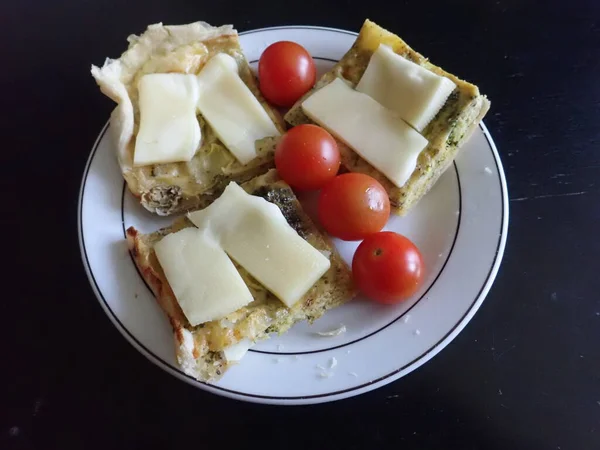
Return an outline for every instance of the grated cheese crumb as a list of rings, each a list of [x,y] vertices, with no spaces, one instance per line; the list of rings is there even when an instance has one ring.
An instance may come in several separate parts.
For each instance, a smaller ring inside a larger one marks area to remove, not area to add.
[[[333,369],[337,364],[337,359],[335,357],[331,357],[333,358],[330,358],[329,365],[330,369]]]
[[[408,323],[410,320],[410,316],[411,318],[410,314],[408,314],[404,317],[403,321],[404,323]]]
[[[358,377],[358,374],[355,372],[350,372],[347,374],[354,377]]]
[[[346,332],[346,328],[345,325],[341,324],[337,329],[329,330],[330,331],[317,332],[316,334],[320,336],[326,337],[330,337],[337,336]]]
[[[326,368],[321,365],[317,364],[316,367],[318,369],[324,372],[325,370],[326,372]]]
[[[319,373],[319,377],[324,378],[329,378],[334,375],[332,374],[334,373],[328,372],[323,371]]]
[[[351,350],[347,350],[346,353],[349,354],[351,353]]]
[[[485,173],[492,175],[491,174],[493,173],[491,169],[490,168],[486,166],[484,169]]]
[[[319,250],[322,255],[323,253],[323,257],[324,256],[328,259],[330,259],[331,255],[331,251],[325,250]]]
[[[421,333],[419,329],[415,329],[413,333],[417,336],[421,334],[419,333]]]

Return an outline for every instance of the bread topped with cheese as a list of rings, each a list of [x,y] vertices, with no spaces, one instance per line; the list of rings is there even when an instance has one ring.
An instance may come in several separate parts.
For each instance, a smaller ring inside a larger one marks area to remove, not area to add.
[[[92,66],[91,72],[102,92],[116,102],[117,106],[112,113],[110,130],[114,138],[121,170],[128,187],[146,209],[162,216],[199,208],[209,204],[230,181],[245,182],[273,167],[273,154],[276,136],[284,131],[285,125],[280,114],[265,101],[258,88],[257,81],[242,52],[236,30],[229,25],[214,27],[201,21],[184,25],[166,26],[161,23],[150,25],[141,36],[132,35],[128,37],[129,47],[118,59],[107,59],[102,67]],[[242,162],[224,143],[223,132],[235,131],[235,123],[245,125],[235,117],[223,125],[223,120],[227,120],[226,104],[213,94],[217,91],[211,74],[206,74],[203,102],[207,112],[213,113],[208,119],[201,113],[190,122],[190,115],[195,107],[190,97],[199,89],[195,81],[177,74],[198,76],[211,60],[223,55],[224,66],[232,65],[236,75],[227,79],[232,86],[246,96],[248,89],[253,98],[243,97],[248,110],[271,122],[268,134],[255,141],[256,157]],[[156,159],[154,144],[170,143],[179,139],[189,154],[190,160],[153,163]],[[162,117],[177,114],[181,116],[176,128],[157,136]],[[141,104],[148,104],[147,111],[140,111]],[[145,84],[148,94],[141,95]],[[243,84],[235,84],[238,75]],[[166,75],[162,77],[145,77],[159,74]],[[221,129],[214,128],[220,121]]]
[[[332,132],[337,139],[343,166],[350,171],[364,173],[373,177],[381,183],[389,194],[391,204],[396,213],[404,216],[426,194],[453,161],[462,145],[467,141],[490,107],[490,103],[477,87],[445,71],[408,46],[401,38],[366,19],[355,42],[339,62],[317,82],[315,86],[292,107],[285,116],[285,120],[293,126],[316,122],[326,128],[343,126],[334,110],[343,111],[340,102],[331,102],[335,98],[341,98],[345,95],[357,97],[353,104],[369,106],[374,113],[364,120],[374,122],[379,127],[372,130],[389,131],[396,141],[402,143],[398,148],[386,148],[385,153],[373,154],[370,163],[351,147],[350,141],[365,145],[380,139],[380,133],[372,132],[372,136],[366,136],[357,131],[361,124],[351,127],[345,140]],[[389,78],[396,68],[411,65],[406,70],[406,84],[411,82],[417,69],[422,71],[423,82],[436,83],[436,95],[443,95],[438,108],[430,109],[431,104],[411,104],[411,98],[399,98],[398,93],[389,90],[397,81]],[[394,150],[396,157],[403,155],[407,163],[393,171],[385,161]],[[321,112],[320,124],[313,113],[309,119],[309,111]],[[378,74],[370,66],[375,64],[384,65]],[[386,115],[388,107],[394,109],[394,117]],[[390,131],[386,121],[395,123]],[[378,103],[369,98],[361,93],[366,93],[373,97]],[[375,168],[376,162],[380,163],[380,169]],[[355,119],[348,114],[348,120]],[[327,91],[327,95],[318,95]]]
[[[193,226],[188,216],[177,219],[173,225],[150,234],[143,235],[131,226],[127,231],[128,245],[141,274],[152,290],[164,312],[168,315],[174,332],[177,361],[185,373],[201,381],[215,381],[242,356],[252,343],[268,337],[269,333],[283,333],[295,323],[303,320],[314,321],[326,311],[351,299],[355,294],[350,271],[326,235],[320,232],[305,213],[290,187],[279,178],[275,170],[272,170],[241,185],[247,193],[260,197],[277,206],[287,222],[300,237],[329,260],[329,268],[293,306],[288,306],[268,290],[235,261],[235,265],[252,296],[251,302],[222,318],[192,326],[188,317],[183,311],[180,300],[176,296],[155,251],[156,245],[168,236]]]

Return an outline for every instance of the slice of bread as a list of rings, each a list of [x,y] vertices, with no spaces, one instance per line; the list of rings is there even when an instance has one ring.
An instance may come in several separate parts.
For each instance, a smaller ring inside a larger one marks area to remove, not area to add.
[[[331,266],[329,270],[296,305],[290,309],[264,288],[243,269],[237,266],[243,278],[253,294],[253,302],[222,319],[191,327],[186,319],[160,266],[153,249],[154,245],[166,235],[194,225],[186,218],[178,218],[172,226],[144,236],[131,226],[127,231],[127,238],[130,251],[141,274],[152,290],[162,308],[168,316],[174,331],[177,361],[185,373],[201,381],[216,381],[231,365],[224,356],[223,349],[244,339],[255,341],[267,338],[270,332],[283,333],[295,323],[303,320],[314,321],[326,311],[340,305],[354,297],[355,293],[350,270],[335,249],[329,238],[318,230],[302,208],[290,187],[279,178],[275,170],[272,170],[242,185],[247,192],[262,197],[278,206],[290,225],[307,241],[330,258]]]
[[[245,165],[240,164],[229,150],[223,145],[209,125],[198,115],[202,131],[202,144],[191,161],[134,167],[133,162],[135,139],[139,125],[139,117],[137,83],[140,77],[146,74],[175,72],[197,74],[208,60],[217,53],[225,53],[234,57],[238,65],[240,77],[260,102],[281,133],[286,129],[282,116],[264,100],[258,88],[257,80],[244,56],[240,46],[237,32],[229,25],[213,27],[203,22],[196,22],[187,25],[165,26],[160,23],[149,26],[141,36],[128,36],[129,48],[117,60],[107,59],[101,68],[92,65],[91,72],[102,92],[118,104],[111,116],[111,131],[117,148],[120,167],[129,188],[145,208],[162,216],[203,207],[212,202],[230,181],[245,182],[273,167],[274,138],[266,138],[256,143],[258,157]]]
[[[343,164],[348,171],[365,173],[377,179],[387,190],[394,212],[404,215],[428,192],[442,174],[452,163],[460,148],[468,139],[490,107],[490,103],[486,97],[480,94],[477,87],[455,76],[432,64],[423,56],[412,49],[400,38],[366,19],[354,44],[338,63],[317,82],[314,88],[296,103],[285,116],[285,120],[293,126],[313,122],[302,112],[301,103],[315,91],[326,85],[338,76],[346,80],[355,87],[365,71],[372,55],[382,43],[390,46],[394,52],[432,71],[453,81],[457,87],[440,111],[424,130],[422,134],[428,139],[429,144],[419,155],[417,166],[411,177],[403,187],[399,188],[393,184],[381,173],[350,148],[338,140]]]

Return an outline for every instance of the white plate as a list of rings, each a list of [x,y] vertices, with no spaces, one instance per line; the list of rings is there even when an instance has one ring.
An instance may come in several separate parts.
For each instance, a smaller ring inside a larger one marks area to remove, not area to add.
[[[425,363],[452,341],[474,315],[490,288],[498,270],[506,242],[508,219],[508,199],[505,178],[497,151],[483,123],[464,147],[456,161],[408,217],[391,219],[385,228],[404,234],[414,241],[423,253],[428,273],[422,288],[414,298],[400,305],[385,307],[359,299],[328,313],[313,325],[297,324],[286,334],[260,343],[246,355],[241,364],[229,370],[219,382],[211,385],[198,382],[179,370],[175,361],[173,339],[168,321],[138,273],[126,248],[123,231],[132,224],[143,232],[150,232],[170,223],[173,219],[153,216],[142,208],[126,189],[117,164],[115,150],[107,134],[108,122],[101,132],[91,152],[82,181],[78,214],[79,236],[83,261],[93,289],[107,315],[128,341],[152,362],[182,380],[213,393],[246,401],[280,404],[305,404],[336,400],[370,391],[398,379]],[[312,54],[321,73],[331,67],[350,47],[357,35],[348,31],[301,26],[264,29],[241,33],[241,42],[247,58],[255,65],[262,51],[273,42],[285,39],[298,42]],[[335,242],[343,257],[349,262],[357,244]],[[348,332],[335,337],[320,337],[315,332],[336,328],[343,323]],[[332,376],[323,378],[321,366]]]

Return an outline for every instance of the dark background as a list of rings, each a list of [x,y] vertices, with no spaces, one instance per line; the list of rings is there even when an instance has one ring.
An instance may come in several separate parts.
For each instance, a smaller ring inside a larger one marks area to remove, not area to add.
[[[597,1],[536,2],[528,0],[396,1],[388,7],[381,1],[228,2],[224,1],[2,1],[0,5],[2,139],[4,257],[2,339],[3,347],[0,448],[65,448],[242,447],[256,440],[267,448],[546,449],[600,449],[600,203],[600,7]],[[160,21],[171,24],[203,20],[215,25],[232,22],[239,30],[289,24],[315,24],[358,31],[366,16],[399,34],[411,45],[443,67],[476,83],[493,102],[485,121],[497,143],[505,168],[511,201],[509,236],[503,264],[490,294],[472,322],[443,352],[411,375],[371,393],[334,403],[303,407],[260,406],[220,398],[186,385],[152,365],[119,335],[96,301],[83,271],[76,235],[76,201],[85,160],[113,105],[98,90],[89,73],[90,63],[101,64],[106,56],[118,56],[125,48],[127,34],[142,32],[148,24]]]

